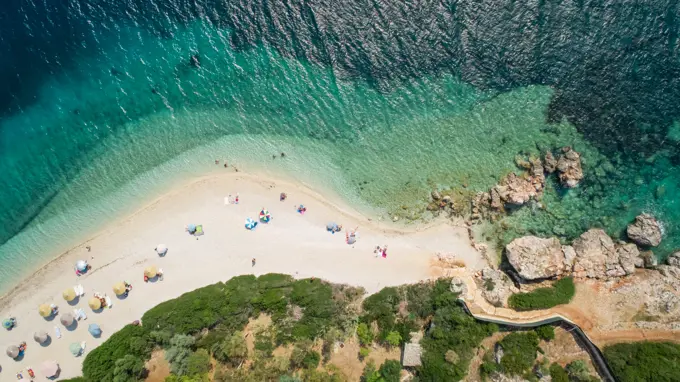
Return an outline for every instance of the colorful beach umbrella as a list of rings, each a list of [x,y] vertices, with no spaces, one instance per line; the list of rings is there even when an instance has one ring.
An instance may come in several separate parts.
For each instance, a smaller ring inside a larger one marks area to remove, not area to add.
[[[47,304],[43,304],[39,306],[39,313],[41,316],[46,318],[51,316],[52,314],[52,308]]]
[[[44,362],[41,366],[41,370],[45,377],[47,378],[51,378],[56,376],[59,372],[60,368],[57,362],[53,360],[49,360]]]
[[[83,260],[78,260],[76,264],[76,269],[81,272],[85,272],[87,269],[87,262]]]
[[[3,328],[7,329],[11,329],[13,326],[13,322],[9,319],[5,319],[2,324]]]
[[[17,358],[19,355],[19,349],[18,347],[14,345],[9,345],[6,351],[6,354],[11,358]]]
[[[60,316],[60,322],[66,327],[72,325],[75,319],[72,313],[65,313]]]
[[[121,295],[125,293],[126,291],[126,287],[124,282],[119,282],[115,284],[114,283],[113,290],[116,295]]]
[[[245,228],[249,230],[251,230],[255,228],[257,224],[258,223],[254,220],[250,218],[247,218],[245,222]]]
[[[88,303],[89,307],[93,310],[97,310],[101,308],[101,302],[99,298],[93,297],[89,299]]]
[[[74,288],[69,288],[65,290],[62,293],[63,298],[67,301],[70,302],[74,300],[76,296],[76,292],[75,292]]]
[[[47,333],[44,330],[40,330],[35,332],[33,337],[36,342],[41,343],[41,344],[46,342],[47,341],[49,337]]]
[[[264,208],[263,208],[260,213],[259,216],[260,221],[264,222],[262,223],[267,223],[270,221],[271,217],[271,216],[268,210]]]
[[[144,274],[145,276],[150,279],[157,276],[157,272],[158,274],[156,266],[153,266],[153,265],[146,268],[145,267]]]
[[[88,326],[88,330],[90,334],[96,337],[100,336],[102,332],[101,329],[99,325],[95,323],[93,323]]]
[[[165,244],[159,244],[156,248],[157,253],[162,256],[166,254],[168,249]]]
[[[80,343],[71,343],[69,347],[69,351],[75,356],[76,356],[80,355],[82,351],[82,347]]]

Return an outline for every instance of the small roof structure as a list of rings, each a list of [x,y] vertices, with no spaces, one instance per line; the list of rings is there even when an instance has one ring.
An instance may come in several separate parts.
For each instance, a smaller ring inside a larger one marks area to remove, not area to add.
[[[98,324],[94,323],[93,323],[88,326],[88,332],[92,335],[96,337],[100,336],[102,332],[100,327]]]
[[[39,313],[41,316],[46,318],[51,316],[52,314],[52,309],[50,305],[46,304],[41,304],[39,307]]]
[[[50,378],[54,377],[55,376],[59,373],[60,368],[57,362],[53,360],[49,360],[44,362],[41,366],[41,370],[45,377]]]
[[[83,272],[87,270],[87,262],[84,260],[78,260],[75,266],[78,271]]]
[[[74,343],[76,342],[69,344],[69,351],[75,356],[79,356],[82,352],[82,347],[80,343]]]
[[[35,332],[33,337],[35,341],[41,344],[46,342],[48,340],[49,336],[47,332],[43,330],[40,330]]]
[[[7,347],[6,353],[10,358],[14,359],[18,357],[19,355],[19,349],[18,347],[14,345],[11,345]]]
[[[74,289],[75,288],[66,288],[62,293],[62,295],[65,300],[69,302],[73,301],[76,297],[76,293]]]
[[[66,327],[72,325],[75,319],[73,315],[73,314],[67,312],[67,313],[62,314],[60,318],[60,322]]]
[[[147,278],[151,278],[156,277],[156,276],[158,272],[156,266],[153,265],[148,267],[144,269],[144,274]]]
[[[166,254],[168,249],[166,245],[164,244],[159,244],[156,248],[156,252],[161,256]]]
[[[126,287],[124,282],[119,282],[115,284],[114,283],[113,290],[116,295],[121,295],[125,293],[126,291]]]
[[[88,303],[89,307],[93,310],[97,310],[101,308],[101,302],[99,298],[93,297],[89,299]]]
[[[402,356],[402,365],[405,367],[412,367],[421,366],[422,349],[419,343],[408,343],[405,344]]]

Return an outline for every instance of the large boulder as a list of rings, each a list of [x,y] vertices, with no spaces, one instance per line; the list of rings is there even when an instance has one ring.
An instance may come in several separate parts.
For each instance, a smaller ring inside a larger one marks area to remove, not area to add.
[[[510,263],[522,278],[529,280],[541,279],[553,277],[561,275],[565,269],[565,256],[558,238],[541,238],[534,236],[525,236],[514,240],[506,246],[506,254]]]
[[[627,226],[627,234],[629,238],[637,244],[643,246],[656,246],[660,244],[662,237],[661,229],[659,224],[653,216],[643,213],[635,218],[635,222]]]
[[[680,252],[675,252],[666,259],[667,264],[674,267],[680,268]]]
[[[602,279],[623,276],[633,273],[636,265],[639,265],[639,251],[630,245],[625,245],[617,247],[609,236],[602,229],[591,229],[583,234],[573,242],[573,247],[576,253],[573,270],[575,276]]]
[[[482,270],[481,275],[481,284],[482,296],[491,304],[497,307],[505,306],[510,295],[520,292],[506,274],[499,270],[492,269],[487,267]]]
[[[545,184],[544,167],[539,159],[532,158],[527,162],[529,167],[527,172],[519,176],[514,173],[511,173],[501,180],[501,182],[490,190],[491,206],[497,209],[501,208],[505,204],[517,206],[523,205],[532,199],[536,199],[542,194]]]
[[[580,154],[569,147],[562,148],[562,153],[557,161],[556,168],[561,183],[564,187],[571,188],[576,187],[583,177],[584,176],[581,164]]]

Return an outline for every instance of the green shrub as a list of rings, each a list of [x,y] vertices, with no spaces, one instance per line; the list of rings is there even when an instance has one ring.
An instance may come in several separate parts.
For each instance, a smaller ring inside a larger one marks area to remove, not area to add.
[[[239,332],[234,332],[234,334],[220,343],[214,346],[213,351],[213,355],[218,361],[229,364],[233,366],[236,366],[245,360],[248,354],[246,342],[243,336],[243,332]]]
[[[381,376],[377,369],[375,364],[373,360],[369,360],[364,368],[363,373],[360,379],[361,382],[379,382]]]
[[[357,335],[359,339],[361,345],[366,346],[370,345],[373,341],[374,339],[373,334],[370,329],[366,323],[360,323],[357,328]]]
[[[187,360],[186,374],[190,376],[196,376],[205,374],[209,372],[211,367],[211,361],[209,353],[204,349],[199,349],[190,355]]]
[[[364,360],[370,353],[370,349],[365,347],[361,347],[358,355],[360,360]]]
[[[386,334],[394,329],[396,321],[396,315],[401,300],[397,288],[391,287],[384,288],[379,292],[370,296],[364,300],[363,304],[364,314],[360,319],[360,321],[369,325],[374,321],[376,321],[381,332]]]
[[[546,325],[535,328],[535,331],[540,339],[547,341],[553,340],[555,337],[554,327],[550,325]]]
[[[307,369],[315,369],[319,364],[321,357],[319,353],[315,351],[308,351],[305,355],[302,361],[302,366]]]
[[[61,379],[58,381],[63,382],[87,382],[87,380],[83,377],[74,377],[76,378],[65,379]]]
[[[642,381],[667,382],[679,380],[680,372],[680,345],[668,342],[645,342],[623,343],[612,345],[605,347],[603,352],[610,366],[615,377],[622,382]]]
[[[389,345],[387,346],[394,347],[399,346],[402,341],[402,337],[399,332],[395,331],[391,331],[393,332],[389,332],[385,339],[385,342]]]
[[[423,319],[432,316],[434,313],[434,307],[431,298],[433,287],[433,282],[422,282],[416,284],[408,285],[406,288],[406,297],[408,305],[408,311]]]
[[[550,374],[552,381],[553,382],[569,382],[569,377],[566,371],[560,365],[556,363],[552,363],[549,369]]]
[[[224,284],[217,283],[186,293],[175,299],[164,302],[152,308],[143,315],[142,321],[146,327],[153,328],[160,328],[171,333],[190,334],[198,333],[205,328],[211,328],[223,318],[219,312],[225,301]]]
[[[537,334],[533,331],[523,333],[516,332],[508,335],[501,340],[500,343],[504,353],[500,363],[504,373],[521,376],[531,369],[536,359],[536,354],[538,349],[539,339]]]
[[[189,356],[192,354],[195,340],[192,336],[177,334],[171,338],[169,343],[170,347],[166,350],[165,355],[166,360],[170,363],[171,371],[174,375],[181,376],[187,374],[187,364]]]
[[[116,360],[114,366],[113,373],[113,382],[129,382],[140,381],[145,370],[144,366],[144,362],[140,359],[132,355],[125,355],[125,356]]]
[[[573,278],[569,277],[558,280],[552,287],[546,288],[539,288],[531,292],[525,293],[519,293],[511,295],[508,301],[509,306],[516,310],[521,311],[544,309],[550,308],[559,305],[568,303],[573,297],[575,293]]]
[[[113,373],[115,366],[117,360],[129,355],[133,356],[143,362],[149,358],[153,345],[148,335],[141,326],[128,325],[114,334],[102,344],[88,353],[83,364],[83,374],[85,379],[89,381],[108,382],[113,380]]]
[[[466,313],[457,301],[457,296],[449,291],[450,280],[442,279],[435,283],[432,292],[431,300],[433,304],[435,313],[432,322],[421,343],[423,348],[422,365],[419,371],[418,376],[421,382],[458,381],[465,377],[471,357],[482,340],[498,330],[497,325],[478,322]],[[459,363],[453,364],[446,361],[445,355],[452,349],[460,358]]]
[[[393,360],[387,360],[380,366],[379,372],[381,376],[383,381],[388,382],[399,382],[400,380],[401,365],[399,361]]]

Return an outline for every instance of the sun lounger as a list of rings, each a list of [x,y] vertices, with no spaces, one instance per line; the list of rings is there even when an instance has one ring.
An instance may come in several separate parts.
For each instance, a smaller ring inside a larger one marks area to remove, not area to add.
[[[58,326],[54,326],[55,331],[55,335],[57,339],[61,338],[62,334],[61,336],[61,331],[59,327]]]
[[[78,320],[82,320],[80,319],[86,320],[87,318],[87,316],[84,310],[79,308],[80,309],[75,309],[73,313],[74,313],[74,317]]]
[[[77,296],[83,296],[85,294],[83,286],[79,284],[79,285],[74,286],[74,290]]]
[[[108,308],[112,308],[112,306],[113,304],[111,299],[107,294],[104,298],[106,302],[106,304]]]

